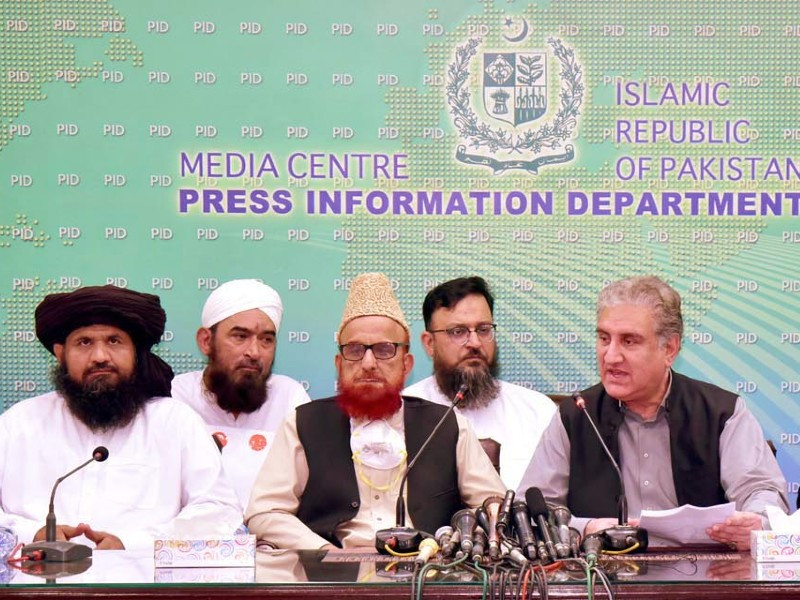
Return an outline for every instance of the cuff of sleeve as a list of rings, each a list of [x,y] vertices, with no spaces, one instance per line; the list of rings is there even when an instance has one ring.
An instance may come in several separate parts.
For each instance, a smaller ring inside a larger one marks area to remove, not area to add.
[[[308,534],[303,534],[295,537],[295,541],[292,542],[292,547],[296,549],[321,549],[325,546],[330,544],[330,542],[309,530]]]
[[[298,519],[292,515],[287,519],[283,518],[273,518],[267,522],[264,518],[264,514],[249,518],[247,525],[249,532],[256,535],[258,544],[267,544],[276,549],[311,550],[319,549],[330,543],[310,529]],[[279,515],[271,515],[275,517]]]

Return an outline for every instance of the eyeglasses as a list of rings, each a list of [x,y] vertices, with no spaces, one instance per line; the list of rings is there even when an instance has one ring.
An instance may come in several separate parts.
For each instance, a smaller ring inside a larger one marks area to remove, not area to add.
[[[350,343],[339,345],[340,352],[345,360],[352,361],[360,361],[365,355],[367,350],[371,350],[375,358],[381,360],[387,360],[393,358],[396,354],[398,347],[408,347],[409,343],[382,342],[372,344]]]
[[[458,326],[445,329],[433,330],[429,330],[429,333],[447,333],[451,341],[458,345],[465,345],[468,341],[472,332],[475,332],[478,338],[482,342],[488,342],[494,340],[495,336],[496,324],[482,324],[473,329],[463,326]]]

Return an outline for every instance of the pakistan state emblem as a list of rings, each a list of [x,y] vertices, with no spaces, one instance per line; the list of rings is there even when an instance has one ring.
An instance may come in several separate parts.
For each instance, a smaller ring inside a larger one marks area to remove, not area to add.
[[[483,40],[479,38],[473,38],[456,49],[455,60],[449,65],[446,96],[455,127],[463,143],[456,149],[456,159],[465,164],[487,166],[497,175],[512,169],[521,169],[536,175],[544,165],[564,163],[575,158],[574,148],[569,142],[576,127],[584,90],[580,65],[576,62],[573,50],[565,47],[561,41],[553,38],[547,40],[551,51],[560,68],[560,104],[552,121],[539,124],[548,113],[550,94],[547,50],[529,49],[525,51],[485,50],[482,54],[482,69],[479,76],[483,98],[482,112],[492,121],[488,122],[478,116],[473,108],[469,86],[471,62]],[[518,43],[527,35],[528,24],[523,18],[523,35],[506,39]]]
[[[484,107],[489,116],[516,126],[534,121],[545,114],[547,105],[546,55],[540,52],[534,53],[492,53],[488,52],[483,55],[484,60],[483,79]]]

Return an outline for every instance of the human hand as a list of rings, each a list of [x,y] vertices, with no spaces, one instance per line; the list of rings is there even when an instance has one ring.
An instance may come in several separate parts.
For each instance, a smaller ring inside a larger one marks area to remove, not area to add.
[[[66,541],[84,534],[86,525],[80,524],[78,526],[62,525],[56,525],[56,541]],[[33,540],[34,542],[46,540],[46,527],[42,527],[35,533]]]
[[[584,536],[600,532],[606,529],[617,526],[619,523],[617,518],[598,518],[590,520],[585,527]],[[638,526],[639,522],[639,519],[629,519],[626,525],[634,526]]]
[[[90,540],[95,543],[97,549],[110,550],[125,550],[124,545],[118,537],[105,531],[98,531],[94,530],[87,524],[80,524],[79,526],[85,527],[84,535]]]
[[[707,578],[713,580],[740,581],[749,581],[755,578],[752,572],[753,561],[748,557],[737,560],[720,560],[712,561],[709,566],[706,573]],[[729,555],[733,558],[738,558],[740,555]]]
[[[759,530],[763,528],[761,516],[755,513],[737,511],[730,517],[721,523],[715,524],[705,530],[712,540],[725,544],[738,551],[747,551],[750,547],[750,531]]]

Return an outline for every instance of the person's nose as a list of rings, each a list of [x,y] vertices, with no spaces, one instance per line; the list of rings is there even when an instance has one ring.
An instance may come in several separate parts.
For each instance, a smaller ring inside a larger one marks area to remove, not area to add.
[[[253,359],[257,360],[259,357],[259,344],[257,336],[251,336],[245,345],[244,350],[244,356],[249,359]]]
[[[464,345],[470,348],[480,348],[482,345],[480,338],[478,336],[477,331],[468,331],[467,339]]]
[[[111,355],[105,343],[94,343],[92,347],[90,355],[91,362],[95,364],[101,364],[110,362]]]
[[[361,365],[364,370],[371,370],[377,368],[377,361],[371,348],[365,350],[365,353],[361,360]]]
[[[610,364],[616,364],[620,363],[623,359],[622,350],[620,345],[616,340],[611,340],[605,350],[603,357],[605,363]]]

